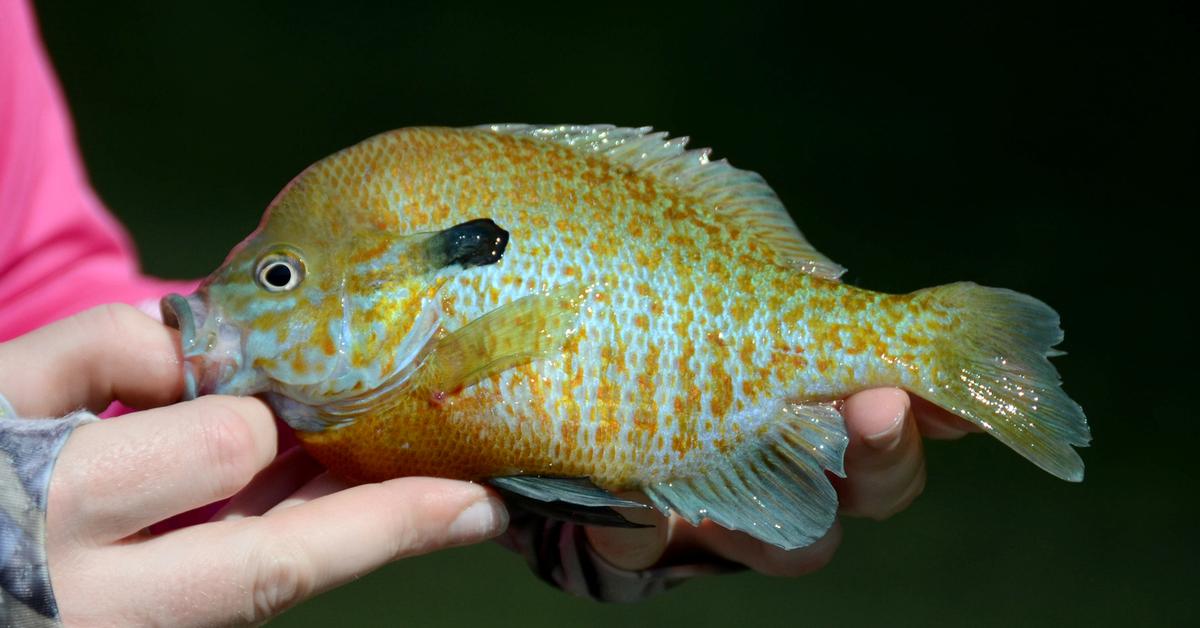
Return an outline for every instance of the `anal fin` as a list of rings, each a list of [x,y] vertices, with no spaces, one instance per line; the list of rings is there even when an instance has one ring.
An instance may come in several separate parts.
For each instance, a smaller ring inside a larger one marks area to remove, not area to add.
[[[843,456],[849,439],[841,415],[830,403],[787,404],[761,436],[748,442],[725,459],[709,467],[703,475],[657,482],[643,488],[653,503],[664,513],[669,509],[696,526],[705,518],[729,529],[743,531],[760,540],[785,549],[793,549],[809,545],[822,537],[835,521],[838,505],[837,494],[825,474],[826,468],[840,476],[843,472]]]

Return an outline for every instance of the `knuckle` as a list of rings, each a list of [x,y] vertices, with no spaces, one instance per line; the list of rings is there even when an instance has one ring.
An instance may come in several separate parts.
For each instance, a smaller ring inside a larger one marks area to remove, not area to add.
[[[889,506],[883,507],[874,512],[870,512],[867,517],[873,520],[882,522],[890,518],[904,509],[907,505],[900,502],[896,502]]]
[[[264,621],[314,594],[316,582],[315,569],[300,545],[286,535],[271,535],[271,542],[261,543],[252,555],[248,568],[249,585],[246,589],[249,595],[249,612],[254,621]]]
[[[925,487],[927,475],[925,467],[922,463],[918,468],[909,482],[902,491],[898,493],[890,505],[873,514],[871,518],[881,521],[885,520],[905,510],[922,494]]]
[[[229,403],[217,402],[208,402],[204,420],[199,423],[200,437],[205,454],[207,464],[212,471],[217,491],[223,496],[229,496],[243,487],[259,469],[256,437],[254,431],[246,417]]]
[[[805,574],[808,571],[801,569],[799,565],[785,564],[785,561],[774,557],[765,557],[755,569],[761,574],[772,577],[797,577]]]
[[[828,566],[832,561],[835,551],[834,549],[821,549],[813,554],[800,568],[788,574],[793,577],[804,575],[818,571]]]
[[[760,554],[755,569],[762,574],[773,577],[797,577],[809,574],[824,568],[832,560],[834,549],[818,542],[816,545],[789,551],[766,545],[761,546]]]
[[[386,555],[389,560],[393,560],[422,553],[424,548],[434,542],[429,531],[422,529],[412,511],[405,509],[393,512],[389,538],[386,547]]]
[[[122,337],[127,334],[147,317],[133,306],[122,303],[111,303],[98,306],[84,313],[83,316],[88,320],[94,320],[105,327],[105,331],[111,333],[115,337]]]
[[[123,341],[134,335],[138,326],[147,317],[131,305],[121,303],[110,303],[93,307],[63,321],[66,329],[74,336],[89,338],[116,339]],[[86,350],[95,352],[104,350],[90,342],[81,345]]]
[[[922,464],[918,471],[902,497],[897,512],[906,508],[912,504],[923,492],[926,485],[927,475],[925,467]]]

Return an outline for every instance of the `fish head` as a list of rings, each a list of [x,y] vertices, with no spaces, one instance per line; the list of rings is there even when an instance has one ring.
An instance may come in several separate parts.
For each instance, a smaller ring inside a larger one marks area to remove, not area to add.
[[[306,184],[303,173],[272,202],[257,230],[234,248],[222,265],[189,296],[169,295],[161,301],[164,322],[180,331],[187,399],[203,394],[268,395],[284,419],[301,429],[312,429],[310,408],[364,396],[411,373],[432,343],[442,320],[438,290],[466,267],[496,262],[503,253],[509,235],[489,219],[477,219],[436,232],[398,233],[393,219],[363,220],[361,211],[342,211],[327,192]]]

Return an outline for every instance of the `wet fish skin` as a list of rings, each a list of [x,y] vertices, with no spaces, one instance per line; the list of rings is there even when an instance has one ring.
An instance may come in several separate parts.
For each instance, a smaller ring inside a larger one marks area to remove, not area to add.
[[[1082,412],[1063,392],[1047,356],[1061,339],[1057,315],[1040,301],[1009,291],[959,283],[898,296],[869,292],[837,281],[842,269],[807,244],[769,187],[755,174],[735,169],[645,128],[497,126],[471,129],[407,128],[371,138],[311,166],[278,195],[258,228],[192,297],[171,301],[171,316],[184,319],[202,312],[189,351],[198,393],[265,394],[313,455],[342,476],[362,482],[414,474],[477,480],[501,476],[589,477],[602,490],[645,490],[656,506],[697,522],[705,516],[783,547],[798,547],[820,537],[836,513],[836,497],[822,470],[839,471],[847,434],[831,401],[871,386],[900,386],[976,423],[1058,477],[1082,479],[1082,463],[1073,449],[1091,439]],[[263,275],[270,263],[288,264],[298,285],[272,292]],[[447,241],[466,248],[448,255]]]

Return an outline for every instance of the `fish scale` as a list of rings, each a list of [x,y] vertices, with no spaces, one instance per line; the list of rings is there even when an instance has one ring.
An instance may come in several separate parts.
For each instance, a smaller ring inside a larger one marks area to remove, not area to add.
[[[530,468],[491,469],[501,473],[519,471],[548,472],[548,464],[565,473],[583,475],[622,489],[641,479],[634,471],[679,461],[700,443],[687,437],[705,423],[716,423],[703,440],[713,442],[724,432],[725,413],[714,417],[710,408],[714,388],[744,391],[743,382],[761,386],[762,382],[736,381],[726,373],[737,366],[729,355],[718,361],[719,352],[699,350],[712,334],[729,335],[734,343],[743,330],[730,331],[711,313],[725,308],[697,307],[695,286],[679,282],[683,265],[726,259],[733,244],[729,238],[713,238],[700,228],[670,229],[662,214],[689,201],[674,194],[648,195],[649,185],[633,180],[593,195],[611,209],[605,220],[580,221],[578,213],[599,213],[600,207],[572,206],[571,200],[590,196],[575,185],[507,186],[495,182],[513,178],[512,170],[493,165],[489,176],[448,165],[434,194],[444,198],[443,188],[454,190],[459,199],[479,199],[482,188],[496,191],[496,204],[490,207],[416,199],[393,187],[390,201],[397,206],[430,206],[434,212],[405,212],[397,228],[403,232],[425,231],[485,214],[501,224],[530,224],[527,230],[514,226],[507,260],[469,278],[465,277],[442,289],[455,302],[455,328],[530,292],[524,278],[539,277],[537,287],[575,282],[597,286],[606,307],[594,307],[578,324],[584,335],[568,368],[566,357],[545,361],[529,372],[508,372],[474,387],[473,399],[499,396],[501,406],[489,420],[504,425],[519,424],[532,414],[547,428],[525,434],[522,441],[481,421],[482,438],[498,447],[559,453]],[[595,231],[619,234],[618,225],[636,221],[666,238],[703,242],[692,258],[649,253],[644,256],[663,266],[656,273],[630,277],[616,271],[623,264],[634,267],[638,260],[626,242],[616,236],[595,238]],[[385,462],[370,477],[389,477],[405,473],[387,440],[353,445],[358,459],[364,446],[383,450],[369,458]],[[488,143],[478,149],[496,152],[477,159],[478,163],[504,163],[523,170],[526,178],[538,179],[531,156],[507,161],[497,156],[511,152],[509,146]],[[333,174],[334,181],[355,170],[380,171],[386,151],[371,150],[358,159],[347,160]],[[685,342],[667,342],[653,365],[645,363],[646,345],[676,337],[683,311],[696,312]],[[653,427],[625,431],[626,444],[633,439],[638,457],[618,454],[629,449],[616,440],[612,425],[634,424],[633,414],[654,413],[640,424]],[[654,390],[671,391],[659,404],[637,385],[639,376],[661,372]],[[682,386],[689,373],[709,374],[716,369],[725,374],[704,390]],[[563,404],[561,393],[573,380],[603,383]],[[654,316],[654,328],[649,326],[651,300],[675,302],[672,312]],[[584,168],[548,165],[557,181]],[[591,170],[599,180],[619,180],[605,164]],[[475,417],[460,417],[449,407],[447,420],[471,424]],[[549,160],[566,160],[567,153],[547,151]],[[605,463],[606,458],[628,461],[613,470]],[[337,440],[351,439],[358,430],[346,428]],[[425,468],[424,473],[445,474],[451,469]],[[600,347],[616,347],[605,361]],[[592,263],[593,256],[605,257],[604,265]],[[645,202],[662,196],[659,206]],[[747,402],[739,394],[738,409]],[[360,192],[359,203],[371,194]]]
[[[705,517],[783,547],[799,547],[819,538],[836,514],[836,497],[823,471],[839,472],[848,436],[832,401],[870,386],[900,386],[975,422],[1042,467],[1066,479],[1081,478],[1083,465],[1072,448],[1090,440],[1083,413],[1063,392],[1047,357],[1061,337],[1056,314],[1040,301],[1008,291],[961,283],[891,296],[840,283],[841,268],[809,246],[765,181],[647,128],[497,125],[470,129],[418,128],[385,133],[335,154],[306,169],[275,198],[260,226],[190,298],[168,297],[163,312],[181,328],[191,387],[199,392],[264,393],[313,456],[347,479],[364,482],[415,474],[494,481],[533,498],[586,506],[621,503],[603,492],[642,489],[656,507],[697,523]],[[265,269],[281,263],[294,285],[272,286]],[[581,495],[577,477],[589,478],[599,492]]]

